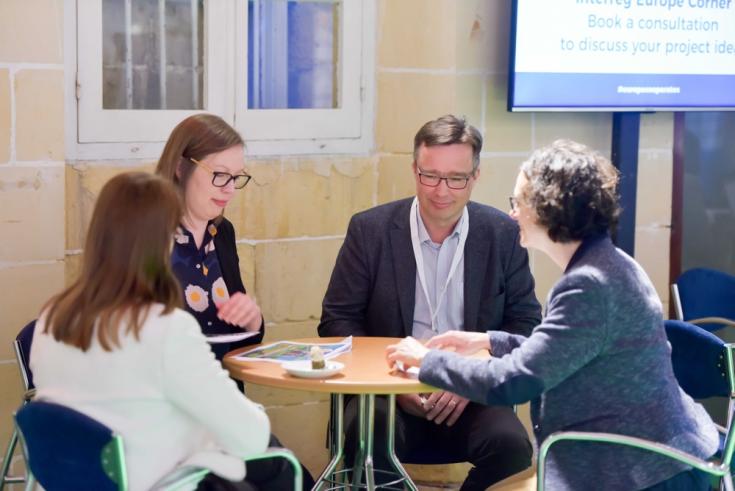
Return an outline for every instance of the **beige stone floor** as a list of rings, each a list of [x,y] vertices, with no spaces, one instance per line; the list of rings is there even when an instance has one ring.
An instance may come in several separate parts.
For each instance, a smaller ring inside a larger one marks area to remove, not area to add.
[[[521,473],[512,476],[492,486],[488,491],[536,491],[535,466]],[[419,480],[417,484],[420,491],[446,491],[450,490],[455,491],[459,489],[460,484],[454,483],[443,485],[431,484],[433,485],[422,485]]]

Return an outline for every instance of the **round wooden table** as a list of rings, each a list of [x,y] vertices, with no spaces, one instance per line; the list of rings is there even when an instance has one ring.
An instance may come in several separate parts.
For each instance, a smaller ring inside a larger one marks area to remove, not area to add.
[[[316,481],[315,490],[344,488],[369,490],[400,485],[404,485],[413,490],[417,489],[396,456],[394,446],[395,394],[428,393],[439,390],[420,382],[415,377],[389,368],[385,359],[386,346],[399,342],[401,338],[369,337],[353,337],[352,350],[332,359],[344,363],[345,367],[340,373],[325,379],[310,379],[291,376],[278,363],[235,358],[240,354],[261,346],[259,344],[227,353],[223,362],[233,378],[256,384],[289,389],[332,393],[333,397],[331,424],[332,442],[330,446],[332,459]],[[375,399],[376,395],[387,395],[389,410],[387,425],[387,454],[396,472],[377,470],[398,477],[389,482],[376,486],[373,456]],[[355,394],[358,398],[359,432],[357,450],[353,467],[336,470],[344,459],[343,446],[343,410],[345,394]],[[338,343],[343,338],[304,338],[289,341],[301,343]]]

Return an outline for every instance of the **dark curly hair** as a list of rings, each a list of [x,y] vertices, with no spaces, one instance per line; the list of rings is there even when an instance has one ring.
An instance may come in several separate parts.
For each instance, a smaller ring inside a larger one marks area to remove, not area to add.
[[[555,242],[569,242],[608,232],[616,226],[620,210],[617,193],[618,172],[608,159],[585,145],[569,140],[557,140],[550,145],[535,151],[528,160],[521,165],[521,170],[529,181],[520,197],[537,212],[539,224],[547,228],[550,239]]]

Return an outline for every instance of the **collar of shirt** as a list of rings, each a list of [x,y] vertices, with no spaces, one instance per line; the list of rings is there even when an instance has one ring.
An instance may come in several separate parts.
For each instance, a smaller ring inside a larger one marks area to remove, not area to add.
[[[431,240],[420,213],[417,213],[418,220],[418,228],[417,230],[419,239],[421,244],[425,244],[430,245],[436,247],[441,247],[441,244],[436,243]],[[450,238],[459,238],[462,224],[464,219],[464,215],[463,213],[454,228],[452,232],[445,241]]]
[[[174,239],[177,244],[197,249],[192,233],[182,225],[179,225],[174,234]],[[204,249],[213,239],[217,232],[217,228],[215,224],[210,221],[207,225],[200,249]]]
[[[463,330],[464,295],[463,286],[464,257],[461,258],[457,266],[458,270],[453,276],[447,288],[444,301],[439,305],[439,311],[435,313],[436,317],[436,333],[432,326],[432,310],[426,297],[428,294],[433,306],[438,301],[437,297],[443,289],[455,254],[459,245],[464,218],[464,212],[448,237],[440,244],[433,242],[430,237],[421,216],[417,213],[417,235],[420,245],[422,261],[417,261],[416,285],[413,322],[412,327],[412,336],[418,339],[425,340],[439,333],[452,329]],[[419,264],[423,264],[425,276],[427,282],[425,295],[418,270]]]

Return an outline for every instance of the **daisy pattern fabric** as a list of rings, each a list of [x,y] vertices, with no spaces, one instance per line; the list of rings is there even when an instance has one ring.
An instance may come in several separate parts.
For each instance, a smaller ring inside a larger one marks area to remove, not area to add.
[[[214,236],[218,233],[215,224],[210,223],[205,232],[201,247],[197,248],[191,233],[182,226],[178,227],[174,237],[175,242],[172,254],[172,264],[173,270],[179,281],[185,297],[185,308],[197,319],[205,335],[224,334],[239,330],[217,318],[218,306],[227,301],[230,297],[228,289],[224,281],[215,248]]]

